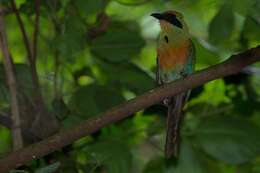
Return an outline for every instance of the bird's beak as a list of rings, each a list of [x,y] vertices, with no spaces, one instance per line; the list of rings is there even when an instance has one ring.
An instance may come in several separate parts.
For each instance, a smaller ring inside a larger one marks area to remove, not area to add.
[[[159,20],[163,18],[163,15],[159,13],[153,13],[150,15]]]

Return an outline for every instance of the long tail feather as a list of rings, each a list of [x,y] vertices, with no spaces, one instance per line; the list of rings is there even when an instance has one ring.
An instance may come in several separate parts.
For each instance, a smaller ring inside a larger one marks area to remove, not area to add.
[[[168,105],[167,125],[166,141],[165,148],[165,154],[166,158],[170,158],[173,157],[177,158],[179,152],[180,138],[180,129],[183,117],[183,111],[182,111],[184,106],[187,94],[183,93],[180,94],[170,99]]]

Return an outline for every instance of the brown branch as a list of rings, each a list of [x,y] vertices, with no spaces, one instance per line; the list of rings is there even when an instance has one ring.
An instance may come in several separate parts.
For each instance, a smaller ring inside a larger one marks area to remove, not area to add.
[[[35,117],[31,126],[31,130],[34,134],[36,137],[40,138],[48,136],[58,129],[58,123],[55,117],[51,116],[49,112],[47,111],[42,94],[41,89],[40,83],[37,71],[37,63],[36,59],[37,53],[37,41],[39,29],[40,5],[40,0],[35,0],[35,19],[33,37],[32,42],[30,42],[27,34],[25,28],[24,24],[22,20],[20,12],[17,8],[15,1],[16,0],[11,0],[11,2],[12,8],[15,14],[18,21],[19,27],[21,31],[23,38],[24,43],[27,51],[28,57],[27,56],[30,66],[31,74],[33,87],[33,91],[32,95],[33,105],[30,105],[30,103],[24,103],[26,107],[31,107],[34,109],[30,112],[35,115]]]
[[[20,126],[21,124],[20,116],[18,98],[17,85],[16,81],[15,76],[12,59],[8,49],[7,38],[5,30],[5,25],[4,20],[2,16],[0,16],[0,46],[2,50],[4,67],[6,75],[8,86],[10,91],[11,99],[11,109],[12,129],[12,134],[13,150],[17,150],[23,147],[23,142],[21,128]],[[0,12],[1,10],[1,5],[0,7]]]
[[[40,88],[40,84],[37,72],[36,62],[37,50],[37,42],[39,27],[39,22],[40,4],[40,0],[36,0],[35,3],[35,7],[36,15],[35,20],[33,37],[32,46],[29,40],[29,38],[26,32],[24,24],[21,17],[20,13],[17,8],[15,1],[16,0],[11,0],[11,5],[13,10],[15,14],[21,31],[23,38],[24,43],[27,51],[28,60],[30,64],[31,69],[31,73],[34,91],[34,95],[36,106],[40,109],[38,110],[43,112],[44,106],[44,102],[42,96],[42,94]]]
[[[36,16],[35,27],[33,43],[33,50],[31,50],[31,46],[27,32],[26,32],[24,24],[21,17],[20,13],[17,8],[15,1],[16,0],[11,0],[11,2],[12,10],[13,10],[15,14],[21,31],[25,47],[27,52],[28,60],[30,64],[31,70],[32,79],[35,91],[37,91],[34,93],[39,93],[40,91],[39,81],[37,73],[35,55],[36,57],[37,43],[36,45],[37,41],[38,29],[37,30],[39,23],[39,12],[37,12],[39,7],[37,7],[36,12]],[[38,6],[37,3],[36,6]],[[41,97],[40,95],[39,97]]]
[[[43,106],[44,104],[40,88],[40,84],[37,72],[36,57],[37,59],[37,51],[38,43],[37,45],[38,39],[39,26],[40,8],[40,0],[35,0],[35,16],[34,29],[32,43],[32,49],[31,60],[32,58],[31,67],[32,81],[33,81],[35,93],[36,93],[36,102],[40,104],[39,106]]]
[[[215,79],[219,78],[239,72],[242,68],[258,61],[260,61],[260,45],[256,48],[250,49],[243,53],[236,55],[231,56],[230,58],[222,63],[213,66],[204,70],[202,70],[191,75],[182,80],[178,80],[163,86],[153,89],[142,95],[130,100],[123,104],[113,108],[94,118],[88,120],[82,123],[75,127],[59,133],[40,142],[29,146],[25,148],[18,151],[12,153],[5,158],[0,161],[0,172],[5,172],[11,169],[13,169],[35,159],[37,159],[43,156],[59,149],[65,146],[82,137],[90,134],[97,131],[103,127],[121,120],[133,114],[134,113],[154,104],[159,102],[165,98],[173,96],[177,94],[198,86]]]
[[[88,39],[92,40],[99,36],[100,35],[104,33],[105,33],[109,26],[110,22],[110,20],[106,13],[102,12],[98,14],[97,15],[97,26],[90,27],[88,30],[87,37]]]

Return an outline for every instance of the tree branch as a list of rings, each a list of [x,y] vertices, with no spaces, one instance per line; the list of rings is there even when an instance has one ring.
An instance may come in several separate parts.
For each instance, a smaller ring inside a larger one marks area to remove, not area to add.
[[[2,16],[0,16],[0,46],[2,50],[4,67],[8,85],[10,91],[11,99],[11,109],[12,129],[11,127],[12,134],[13,150],[17,150],[23,147],[23,142],[21,128],[20,126],[21,124],[20,116],[18,98],[17,85],[14,71],[12,59],[11,57],[8,49],[7,38],[5,30],[5,25],[4,20]],[[0,12],[1,10],[1,5],[0,7]]]
[[[174,96],[180,93],[198,86],[215,79],[234,74],[238,72],[246,66],[256,62],[260,60],[260,45],[256,48],[250,49],[243,53],[236,55],[231,56],[230,58],[222,63],[213,66],[204,70],[202,70],[191,75],[182,80],[178,80],[160,87],[153,89],[142,95],[137,97],[109,110],[94,118],[92,118],[82,123],[75,127],[59,133],[40,142],[29,146],[25,148],[18,151],[12,153],[5,158],[0,161],[0,172],[4,172],[22,165],[32,160],[39,158],[43,156],[59,149],[65,146],[82,137],[90,134],[97,131],[103,127],[121,120],[131,115],[136,112],[154,104],[159,102],[165,98]]]
[[[31,130],[34,134],[36,137],[41,138],[47,136],[48,136],[58,129],[59,125],[55,117],[51,116],[48,112],[45,105],[42,94],[41,89],[40,82],[37,71],[37,58],[36,60],[37,52],[37,44],[39,29],[40,7],[40,0],[35,0],[35,17],[33,37],[31,43],[28,36],[26,32],[24,24],[22,20],[20,11],[18,10],[16,5],[15,0],[11,0],[11,5],[14,12],[16,16],[18,23],[20,29],[22,34],[24,43],[27,51],[27,56],[30,66],[32,81],[33,87],[32,100],[33,106],[28,103],[24,103],[25,106],[32,106],[33,110],[31,112],[35,114],[35,118],[31,126]]]
[[[18,10],[16,5],[15,0],[11,0],[11,2],[12,10],[13,10],[15,14],[20,28],[25,46],[27,53],[29,63],[31,68],[31,72],[33,84],[35,91],[36,95],[40,95],[40,96],[36,99],[41,100],[41,95],[39,80],[38,78],[36,66],[36,58],[37,44],[37,40],[39,20],[39,4],[38,0],[35,3],[36,11],[36,15],[33,38],[33,45],[31,48],[31,43],[30,43],[28,35],[25,29],[25,27],[20,14]]]

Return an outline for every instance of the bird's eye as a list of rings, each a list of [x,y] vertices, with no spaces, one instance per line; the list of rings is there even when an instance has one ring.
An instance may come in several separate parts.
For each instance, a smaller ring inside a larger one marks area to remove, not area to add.
[[[169,41],[169,40],[167,36],[164,36],[164,38],[167,44]]]

